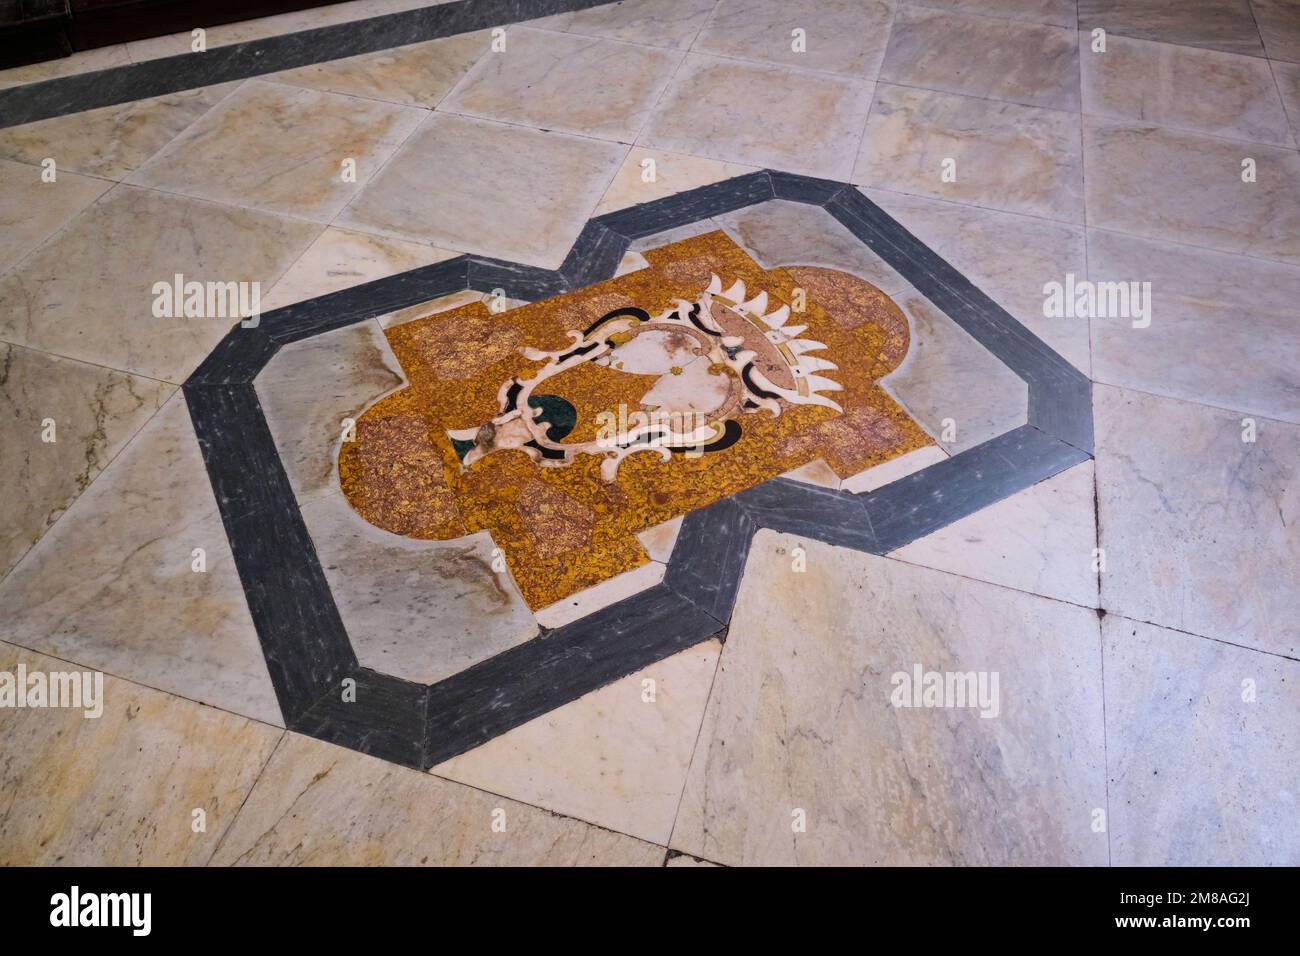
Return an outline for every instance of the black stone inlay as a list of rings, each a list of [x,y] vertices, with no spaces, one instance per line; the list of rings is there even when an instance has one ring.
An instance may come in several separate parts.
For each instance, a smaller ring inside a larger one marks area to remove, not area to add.
[[[417,769],[427,769],[425,722],[430,687],[358,667],[336,678],[336,686],[321,696],[311,707],[287,723],[289,729]],[[355,683],[346,690],[356,695],[350,700],[345,699],[345,679]]]
[[[869,518],[858,498],[847,492],[823,488],[784,478],[776,478],[737,494],[735,498],[756,524],[762,527],[812,538],[834,545],[870,552],[877,551],[876,541]]]
[[[531,302],[563,293],[569,288],[561,274],[557,271],[482,257],[473,257],[468,260],[468,287],[478,291],[489,293],[499,290],[507,297]]]
[[[594,221],[631,240],[640,238],[705,219],[774,198],[772,184],[767,171],[760,171],[673,195],[668,197],[603,215]]]
[[[253,379],[274,356],[281,344],[274,340],[260,327],[246,327],[236,324],[186,381],[186,385],[227,385],[251,383]]]
[[[559,270],[561,276],[567,288],[580,288],[603,280],[613,275],[629,245],[628,239],[598,222],[591,221],[585,226]]]
[[[729,621],[756,525],[747,512],[732,499],[725,499],[684,517],[674,547],[665,577],[664,584],[723,623]]]

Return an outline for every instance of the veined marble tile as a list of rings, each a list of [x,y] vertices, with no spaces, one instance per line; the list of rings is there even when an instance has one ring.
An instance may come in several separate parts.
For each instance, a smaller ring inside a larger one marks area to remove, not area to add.
[[[722,645],[712,640],[672,656],[574,701],[432,769],[431,773],[665,846],[668,841]]]
[[[558,268],[628,151],[626,146],[445,114],[433,114],[338,219],[336,224],[432,243],[436,246],[550,268]]]
[[[1300,62],[1300,7],[1292,0],[1251,0],[1251,7],[1267,56],[1274,60]]]
[[[699,52],[871,79],[879,72],[895,12],[894,0],[722,0],[692,48]],[[795,30],[803,30],[802,37],[795,37]]]
[[[851,158],[860,138],[870,105],[874,83],[690,53],[638,140],[638,145],[842,180],[848,178]]]
[[[960,12],[1074,28],[1077,23],[1076,3],[1072,0],[919,0],[915,5]]]
[[[284,731],[107,675],[103,676],[103,716],[87,719],[79,709],[0,709],[0,736],[5,740],[0,769],[0,863],[7,866],[173,866],[204,865],[222,839]],[[13,673],[21,661],[30,672],[73,672],[85,669],[0,642],[0,669]],[[194,832],[195,810],[203,810],[205,830]]]
[[[854,183],[1076,223],[1083,222],[1083,175],[1077,116],[1060,111],[883,84],[878,89],[853,175]],[[945,172],[951,168],[955,180],[944,183]]]
[[[870,198],[1074,366],[1087,373],[1090,366],[1088,319],[1044,317],[1044,286],[1051,281],[1065,285],[1067,273],[1084,278],[1087,264],[1084,230],[1076,226],[880,190],[862,190]]]
[[[0,276],[15,267],[21,259],[58,230],[110,188],[110,183],[65,172],[57,173],[55,183],[42,182],[42,169],[38,166],[0,161]]]
[[[707,21],[716,4],[716,0],[621,0],[621,2],[604,4],[584,10],[575,11],[533,21],[534,25],[581,35],[598,36],[655,46],[664,46],[684,49],[690,46]]]
[[[1274,61],[1269,64],[1280,91],[1282,101],[1289,120],[1291,129],[1297,143],[1300,143],[1300,64],[1293,64]]]
[[[386,532],[368,523],[351,508],[341,493],[318,496],[302,506],[302,514],[354,650],[363,667],[430,685],[535,636],[539,629],[508,573],[493,570],[494,545],[487,531],[450,541],[415,540]]]
[[[1141,125],[1130,125],[1085,118],[1084,130],[1087,158],[1087,205],[1089,225],[1300,265],[1300,155],[1295,150],[1229,141],[1198,134]],[[1243,182],[1243,160],[1254,159],[1256,182]]]
[[[1094,230],[1089,233],[1089,277],[1096,282],[1150,282],[1150,327],[1134,328],[1132,318],[1093,318],[1092,323],[1094,376],[1097,381],[1300,423],[1300,381],[1295,357],[1300,356],[1300,325],[1296,320],[1296,304],[1300,299],[1300,267]]]
[[[501,797],[308,738],[290,733],[274,754],[212,862],[216,865],[477,865],[526,866],[586,865],[659,866],[664,849]]]
[[[600,609],[641,592],[660,583],[663,579],[666,571],[665,565],[657,561],[650,561],[562,599],[535,612],[536,621],[546,628],[556,628],[580,619]]]
[[[0,342],[0,448],[0,486],[13,491],[4,497],[0,520],[0,579],[7,573],[173,393],[174,386],[9,345]],[[43,441],[46,420],[54,421],[53,441]]]
[[[684,516],[680,516],[636,534],[637,538],[652,560],[666,564],[671,558]]]
[[[1093,463],[1085,462],[934,532],[890,554],[900,560],[1087,607],[1098,607],[1098,573],[1093,569],[1096,534]]]
[[[1300,829],[1296,817],[1296,766],[1300,764],[1300,735],[1294,715],[1300,710],[1300,663],[1109,615],[1103,622],[1112,862],[1118,866],[1294,866],[1300,863]]]
[[[386,329],[392,326],[456,308],[475,301],[487,301],[492,294],[470,289],[466,289],[377,317],[380,327]]]
[[[840,487],[844,490],[857,494],[862,494],[884,486],[946,459],[948,456],[939,445],[928,445],[868,469],[841,481]]]
[[[639,147],[633,147],[603,196],[593,215],[598,215],[640,204],[756,171],[756,167],[740,165]],[[642,165],[652,160],[654,166]]]
[[[37,82],[124,65],[130,62],[125,44],[114,45],[76,52],[70,56],[33,64],[0,70],[0,89]]]
[[[280,712],[183,397],[176,393],[0,584],[0,606],[5,608],[5,639],[31,649],[272,724],[281,724]],[[201,556],[205,571],[194,570]]]
[[[0,280],[0,339],[176,383],[181,383],[235,323],[231,318],[155,318],[153,284],[172,283],[178,273],[187,281],[258,282],[267,290],[322,230],[320,226],[263,213],[202,202],[119,185]]]
[[[1248,430],[1242,414],[1100,385],[1094,390],[1097,443],[1097,483],[1101,546],[1105,551],[1106,569],[1101,578],[1102,606],[1112,613],[1287,656],[1300,655],[1300,595],[1295,586],[1295,569],[1300,566],[1300,537],[1294,532],[1300,516],[1300,490],[1295,467],[1300,458],[1300,426],[1256,417],[1254,442],[1242,441]]]
[[[1077,111],[1080,105],[1078,49],[1075,30],[1033,23],[959,15],[923,7],[903,6],[895,17],[880,75],[881,81],[1055,109]]]
[[[601,39],[511,26],[505,35],[505,50],[486,52],[440,106],[445,111],[628,143],[632,143],[681,59],[682,53]]]
[[[712,219],[701,219],[683,226],[673,228],[632,240],[628,247],[629,253],[637,254],[721,229],[719,222]]]
[[[1097,27],[1105,29],[1107,33],[1256,56],[1262,55],[1263,49],[1249,0],[1199,0],[1193,5],[1180,0],[1078,0],[1079,30],[1088,32]]]
[[[61,174],[66,170],[119,181],[156,153],[235,89],[238,84],[228,83],[61,116],[0,130],[0,156],[38,165],[47,157],[54,159]]]
[[[134,184],[324,222],[337,214],[419,124],[426,112],[419,109],[250,79],[128,178]]]
[[[729,865],[1105,864],[1107,836],[1091,832],[1092,810],[1106,807],[1101,674],[1097,617],[1094,611],[765,530],[755,537],[674,831],[671,848]],[[896,673],[911,676],[918,665],[923,671],[985,674],[985,707],[896,708]],[[794,547],[805,548],[806,572],[791,570]]]
[[[1108,38],[1105,53],[1092,53],[1089,34],[1080,35],[1084,110],[1088,113],[1291,147],[1294,143],[1268,62],[1260,58],[1115,36]]]
[[[356,56],[323,62],[271,75],[267,78],[292,85],[415,106],[435,107],[488,48],[490,37],[486,31],[477,31]]]
[[[823,488],[836,489],[840,488],[841,480],[825,461],[818,458],[799,467],[786,472],[781,477],[787,478]]]

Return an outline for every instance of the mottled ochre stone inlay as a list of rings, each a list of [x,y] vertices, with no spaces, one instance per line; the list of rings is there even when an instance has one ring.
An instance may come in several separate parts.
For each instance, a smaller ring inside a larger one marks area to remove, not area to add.
[[[482,301],[391,327],[385,332],[410,385],[378,401],[357,420],[356,440],[342,443],[340,481],[350,504],[372,524],[399,534],[426,539],[449,539],[489,530],[530,607],[540,608],[649,561],[635,534],[819,458],[844,478],[931,441],[876,382],[901,362],[908,348],[908,323],[899,308],[874,286],[850,274],[811,266],[765,270],[720,230],[645,252],[648,268],[495,316]],[[637,429],[636,412],[682,413],[671,425]],[[634,426],[610,437],[610,421]]]

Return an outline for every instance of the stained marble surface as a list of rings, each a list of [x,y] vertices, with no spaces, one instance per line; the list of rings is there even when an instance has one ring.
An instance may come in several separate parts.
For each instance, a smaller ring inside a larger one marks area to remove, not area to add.
[[[628,154],[593,213],[598,215],[659,199],[756,171],[756,167],[724,162],[635,146]],[[645,164],[653,160],[653,167]]]
[[[533,21],[534,25],[587,36],[598,36],[655,46],[667,46],[682,49],[689,47],[705,24],[716,5],[716,0],[623,0]]]
[[[1107,837],[1091,832],[1091,809],[1106,806],[1100,645],[1096,612],[885,559],[761,530],[755,539],[672,838],[671,848],[725,864],[1105,864]],[[891,707],[892,674],[912,672],[916,663],[928,670],[999,672],[998,716],[986,719],[974,708],[919,709]],[[804,547],[807,571],[792,571],[792,548]],[[794,832],[802,810],[805,831]]]
[[[0,735],[6,741],[0,759],[0,866],[173,866],[205,864],[220,843],[283,732],[278,729],[106,675],[103,679],[103,715],[88,720],[79,709],[0,709]],[[0,643],[0,669],[12,673],[21,661],[31,671],[84,671],[82,667]],[[204,830],[194,832],[194,810],[204,811]]]
[[[1266,55],[1274,60],[1294,62],[1300,62],[1300,10],[1293,0],[1251,0],[1251,9],[1262,40]]]
[[[288,734],[273,756],[212,861],[216,865],[585,865],[656,866],[664,860],[663,848],[546,811],[295,734]]]
[[[1300,836],[1294,822],[1295,768],[1300,761],[1300,733],[1294,716],[1300,708],[1300,663],[1110,615],[1103,621],[1112,862],[1118,866],[1294,866],[1300,863]]]
[[[0,71],[0,89],[124,65],[130,62],[126,46],[122,44],[114,44],[109,46],[77,52],[70,56],[7,69]]]
[[[920,0],[916,5],[1001,18],[1043,23],[1074,28],[1077,22],[1076,3],[1072,0]]]
[[[1300,143],[1300,64],[1286,63],[1274,61],[1269,64],[1278,85],[1284,107],[1288,116],[1293,134],[1296,138],[1297,143]]]
[[[1294,585],[1296,567],[1300,566],[1300,538],[1293,532],[1300,515],[1300,485],[1296,481],[1296,462],[1300,460],[1300,426],[1255,418],[1256,441],[1243,442],[1243,414],[1099,385],[1093,390],[1098,447],[1097,484],[1101,547],[1106,551],[1107,570],[1101,577],[1102,605],[1115,614],[1274,653],[1295,656],[1300,652],[1300,595]]]
[[[1199,0],[1195,5],[1178,0],[1078,0],[1079,28],[1089,31],[1100,26],[1109,33],[1236,53],[1262,55],[1263,49],[1249,0]]]
[[[77,214],[105,193],[112,184],[103,181],[66,172],[56,174],[56,181],[52,183],[42,182],[41,167],[0,160],[0,276],[15,267],[23,257],[59,230]]]

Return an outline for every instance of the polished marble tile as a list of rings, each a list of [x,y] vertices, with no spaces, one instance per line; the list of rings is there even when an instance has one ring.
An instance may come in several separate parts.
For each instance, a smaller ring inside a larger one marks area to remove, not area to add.
[[[1076,223],[1083,222],[1083,175],[1077,116],[1064,112],[883,84],[879,87],[853,174],[854,183]],[[954,181],[944,182],[946,169],[953,170]]]
[[[1291,129],[1297,143],[1300,143],[1300,63],[1288,63],[1274,61],[1269,64],[1280,92],[1282,101],[1289,120]]]
[[[4,794],[0,819],[0,866],[173,866],[205,864],[220,843],[284,731],[107,675],[103,676],[103,716],[87,719],[79,709],[0,709],[0,737],[6,742],[0,757],[0,789]],[[85,668],[0,643],[0,669],[12,673],[21,662],[29,672],[78,672]],[[201,830],[194,829],[197,810],[203,811]]]
[[[649,561],[585,589],[568,595],[562,599],[537,610],[535,615],[538,623],[547,628],[557,628],[581,619],[593,612],[639,593],[658,584],[663,580],[666,569],[663,563],[656,561]]]
[[[690,46],[716,6],[716,0],[622,0],[615,3],[607,3],[587,9],[561,14],[535,21],[536,25],[581,35],[602,37],[649,45],[684,49]]]
[[[7,574],[27,551],[66,510],[175,390],[174,386],[9,345],[0,342],[0,448],[0,486],[11,490],[0,504],[0,578]],[[48,420],[53,420],[52,441],[45,441]]]
[[[70,56],[33,64],[0,70],[0,89],[116,67],[130,62],[126,46],[121,43],[89,50],[77,52]]]
[[[1266,55],[1273,60],[1295,62],[1300,62],[1300,5],[1293,0],[1251,0],[1251,8],[1261,36]]]
[[[1295,767],[1300,764],[1300,733],[1294,716],[1300,708],[1300,663],[1110,615],[1103,621],[1107,740],[1112,862],[1117,866],[1294,866],[1300,863],[1300,830],[1294,811]]]
[[[684,518],[680,516],[645,530],[637,535],[639,541],[652,560],[666,564],[670,559]]]
[[[1295,569],[1300,566],[1300,537],[1293,532],[1300,517],[1300,486],[1296,481],[1296,462],[1300,460],[1300,426],[1255,418],[1255,442],[1243,441],[1249,434],[1242,414],[1105,386],[1093,389],[1097,435],[1097,481],[1101,547],[1105,550],[1106,568],[1101,577],[1102,606],[1112,613],[1291,657],[1300,653],[1300,594],[1295,587]]]
[[[662,848],[498,796],[305,737],[289,733],[272,758],[212,861],[214,865],[477,865],[524,866],[584,865],[659,866],[664,858]]]
[[[550,268],[558,268],[627,153],[626,146],[450,115],[433,114],[339,218],[337,224],[431,243],[435,246]]]
[[[726,865],[1105,864],[1107,838],[1091,831],[1092,810],[1106,804],[1099,638],[1096,612],[886,559],[761,530],[754,541],[670,846]],[[924,670],[984,674],[986,692],[998,673],[998,694],[985,696],[985,707],[909,708],[890,706],[899,686],[892,675],[912,675],[918,665]],[[804,548],[805,572],[792,571],[795,547]]]
[[[1074,29],[957,14],[905,5],[895,18],[879,79],[886,82],[1061,110],[1078,111],[1080,102],[1078,48]]]
[[[42,182],[42,168],[36,166],[0,160],[0,276],[13,269],[26,255],[68,223],[71,219],[110,189],[111,183],[66,172],[56,172],[56,181]]]
[[[1075,0],[918,0],[914,5],[1028,22],[1039,22],[1057,26],[1074,28],[1077,23],[1077,13]]]
[[[1249,0],[1199,0],[1193,5],[1181,0],[1078,0],[1080,31],[1090,31],[1099,27],[1109,33],[1176,44],[1258,56],[1264,53]]]
[[[668,842],[722,645],[710,641],[672,656],[574,701],[432,769],[433,774],[662,845]]]
[[[5,640],[152,687],[273,724],[281,723],[280,712],[183,397],[176,393],[0,584],[0,605],[5,608]]]
[[[1300,424],[1300,381],[1295,366],[1300,350],[1300,325],[1296,320],[1296,302],[1300,300],[1300,268],[1291,266],[1095,230],[1089,233],[1089,277],[1095,282],[1150,282],[1150,326],[1136,329],[1129,318],[1093,318],[1092,323],[1094,376],[1097,381],[1176,398],[1205,403]]]
[[[180,384],[234,324],[231,318],[156,318],[154,283],[172,283],[178,273],[187,281],[258,282],[266,291],[322,230],[320,226],[258,212],[207,203],[119,185],[0,280],[0,339]]]
[[[639,139],[639,145],[746,164],[845,180],[870,107],[873,85],[870,81],[825,75],[696,54],[687,57]]]
[[[868,469],[841,481],[840,488],[855,494],[862,494],[884,486],[946,459],[948,456],[939,445],[929,445]]]
[[[1085,120],[1087,179],[1088,225],[1300,265],[1300,153],[1258,144],[1247,144],[1143,125],[1112,123],[1090,118]],[[1243,182],[1243,160],[1255,160],[1255,182]]]
[[[634,146],[627,156],[593,214],[599,215],[673,195],[756,171],[754,167]]]
[[[1227,137],[1291,147],[1294,143],[1268,62],[1260,58],[1115,36],[1108,39],[1105,53],[1092,53],[1086,33],[1080,40],[1084,109],[1090,114],[1186,129]]]
[[[632,143],[682,57],[679,52],[620,43],[612,40],[513,27],[505,34],[505,50],[486,53],[443,103],[441,110],[534,127]]]
[[[166,191],[324,222],[332,219],[376,172],[426,115],[423,110],[251,79],[129,177],[130,182]]]
[[[894,0],[722,0],[692,48],[698,52],[770,63],[873,80],[880,68],[895,11]],[[796,38],[795,30],[804,31]]]

